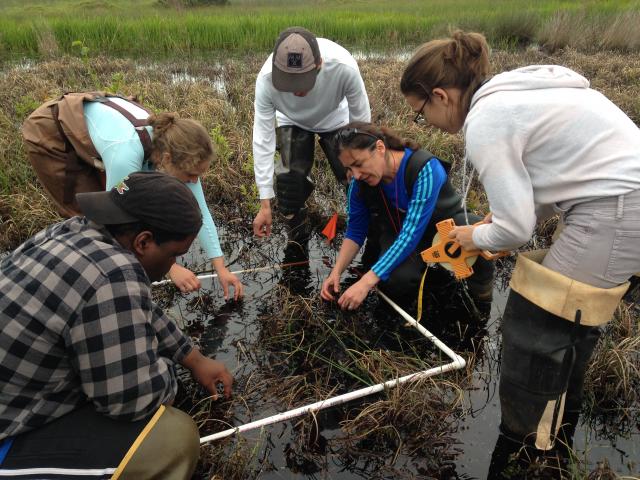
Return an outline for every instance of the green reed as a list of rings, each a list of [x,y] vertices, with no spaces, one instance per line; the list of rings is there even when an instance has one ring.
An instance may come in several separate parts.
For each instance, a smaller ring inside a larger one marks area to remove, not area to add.
[[[510,46],[542,41],[553,41],[553,27],[561,20],[562,32],[571,31],[574,37],[595,34],[627,17],[634,24],[638,13],[637,2],[626,0],[602,2],[499,0],[438,0],[427,2],[373,0],[369,1],[321,1],[301,0],[292,6],[280,1],[232,0],[230,6],[178,10],[158,6],[154,0],[139,0],[132,6],[122,0],[57,0],[46,2],[39,0],[5,0],[0,8],[0,58],[46,56],[51,53],[71,53],[73,41],[81,41],[95,54],[139,57],[143,56],[180,57],[187,55],[202,55],[221,50],[226,52],[269,51],[279,31],[291,25],[303,25],[319,35],[336,40],[348,47],[375,50],[412,49],[421,42],[442,34],[453,27],[483,31],[495,45]],[[632,35],[625,46],[631,50],[640,47],[637,36]],[[570,42],[600,47],[598,43],[583,41],[579,38],[569,38]]]

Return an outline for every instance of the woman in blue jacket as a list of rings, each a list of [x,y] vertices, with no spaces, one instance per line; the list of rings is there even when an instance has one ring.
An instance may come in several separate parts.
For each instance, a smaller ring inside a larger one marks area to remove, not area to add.
[[[389,129],[362,122],[353,122],[342,129],[336,137],[339,159],[351,176],[348,194],[348,219],[347,230],[334,267],[323,283],[321,297],[326,300],[334,300],[339,291],[340,276],[355,257],[367,239],[366,257],[378,259],[361,278],[336,300],[342,309],[352,310],[358,308],[370,290],[381,282],[381,289],[392,297],[405,300],[408,294],[417,296],[420,280],[426,267],[419,254],[430,246],[436,232],[435,223],[451,217],[459,225],[466,221],[460,198],[449,182],[445,167],[439,159],[427,151],[421,149],[417,143],[400,137]],[[491,299],[493,273],[493,265],[480,257],[474,266],[475,273],[468,281],[468,286],[475,299]],[[469,221],[477,221],[479,217],[468,214]]]

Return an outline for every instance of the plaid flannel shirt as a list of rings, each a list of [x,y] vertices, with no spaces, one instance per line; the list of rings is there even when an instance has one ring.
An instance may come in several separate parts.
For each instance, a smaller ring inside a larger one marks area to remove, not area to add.
[[[173,363],[178,362],[192,349],[192,343],[152,300],[150,282],[143,268],[132,253],[122,247],[103,227],[78,216],[53,225],[27,241],[0,262],[0,439],[36,428],[90,401],[97,411],[114,418],[131,421],[148,417],[162,404],[174,399],[177,384]]]

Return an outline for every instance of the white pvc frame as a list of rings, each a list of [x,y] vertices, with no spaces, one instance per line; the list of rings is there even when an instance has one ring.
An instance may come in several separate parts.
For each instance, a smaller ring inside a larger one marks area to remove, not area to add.
[[[293,266],[307,264],[310,262],[306,261],[304,262],[293,262],[293,264],[281,265],[275,265],[250,269],[239,270],[231,272],[230,273],[234,274],[249,273],[279,269],[280,269],[286,266]],[[152,282],[152,286],[160,286],[168,284],[173,283],[171,279],[166,279],[160,281]],[[197,279],[209,279],[218,277],[217,272],[212,274],[197,275]]]
[[[300,416],[310,412],[314,413],[326,408],[337,405],[383,391],[384,389],[391,388],[410,381],[426,378],[453,370],[461,369],[466,366],[466,361],[425,328],[380,290],[376,289],[380,297],[384,300],[408,322],[452,360],[452,362],[444,365],[417,372],[395,379],[333,397],[248,423],[200,438],[200,444],[221,439],[231,435],[241,433]],[[275,267],[261,267],[261,268],[237,271],[232,273],[244,273],[271,269]],[[216,273],[197,277],[201,279],[217,277]],[[170,282],[170,279],[153,283],[153,285],[162,285]]]

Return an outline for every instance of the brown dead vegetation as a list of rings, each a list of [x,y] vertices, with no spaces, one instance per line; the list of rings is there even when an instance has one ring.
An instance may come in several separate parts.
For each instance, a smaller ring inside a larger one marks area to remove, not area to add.
[[[101,58],[83,60],[73,57],[19,65],[6,63],[0,75],[0,210],[3,220],[0,236],[0,251],[12,248],[41,228],[57,219],[44,196],[32,194],[39,189],[34,175],[26,161],[21,142],[20,125],[32,110],[45,101],[67,91],[102,88],[128,95],[137,95],[141,101],[156,111],[177,111],[183,116],[195,118],[211,131],[221,153],[219,162],[210,169],[203,182],[210,201],[222,220],[230,215],[248,222],[258,205],[253,179],[251,148],[253,85],[264,56],[251,56],[219,63],[194,60],[182,63],[142,64],[133,61]],[[556,63],[571,67],[590,79],[593,87],[601,91],[622,108],[636,123],[640,123],[640,55],[603,52],[590,55],[567,49],[551,55],[537,48],[517,52],[493,52],[493,68],[495,72],[535,63]],[[462,138],[413,125],[397,85],[397,78],[403,67],[403,61],[391,59],[366,59],[359,62],[371,102],[374,122],[390,126],[417,140],[436,154],[454,163],[454,180],[459,181],[459,165],[463,151]],[[324,161],[315,170],[316,188],[310,207],[318,213],[327,214],[341,203],[342,193],[335,184]],[[480,212],[486,210],[486,200],[476,184],[469,203]],[[42,216],[22,218],[18,212],[24,209],[26,199],[30,211],[44,212]],[[7,216],[11,216],[11,228],[5,228]]]

